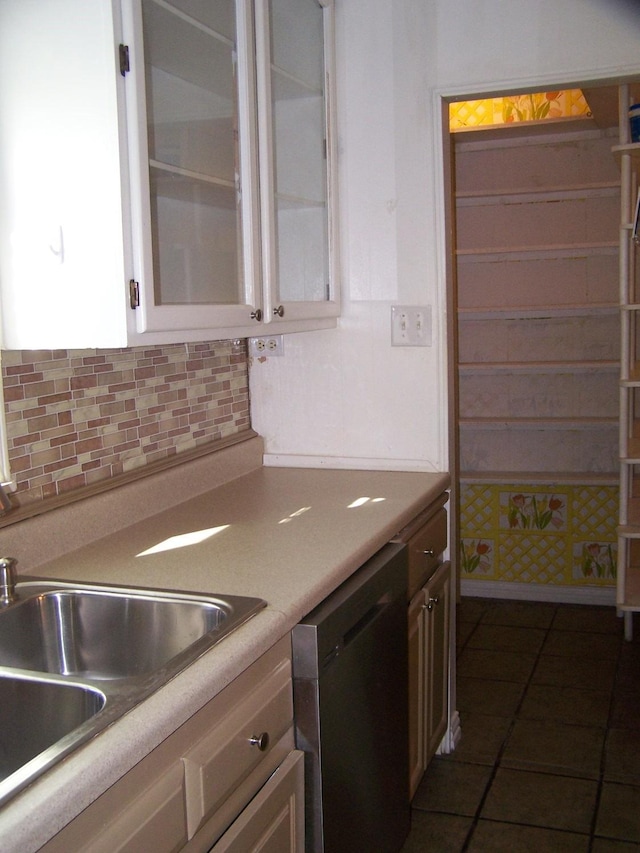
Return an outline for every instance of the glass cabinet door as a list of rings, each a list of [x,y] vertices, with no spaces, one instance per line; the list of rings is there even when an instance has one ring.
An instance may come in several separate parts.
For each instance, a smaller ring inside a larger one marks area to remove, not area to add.
[[[265,288],[265,321],[337,315],[335,263],[335,247],[331,224],[330,208],[334,198],[331,167],[332,143],[329,133],[331,98],[329,70],[332,45],[332,3],[315,0],[258,0],[256,8],[261,199]]]
[[[136,55],[131,59],[138,76],[137,102],[142,105],[138,123],[142,204],[139,213],[139,240],[145,248],[140,259],[140,284],[144,296],[137,319],[139,331],[172,328],[204,328],[218,325],[247,324],[258,303],[257,246],[251,242],[258,218],[253,187],[257,181],[250,151],[255,144],[253,80],[253,30],[249,4],[243,0],[139,0],[132,6],[137,22]],[[147,193],[150,207],[144,209]]]

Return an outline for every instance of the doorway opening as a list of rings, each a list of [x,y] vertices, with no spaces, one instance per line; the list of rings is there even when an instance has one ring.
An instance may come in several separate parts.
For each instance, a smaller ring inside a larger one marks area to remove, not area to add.
[[[550,121],[512,122],[500,128],[448,130],[445,149],[450,155],[449,258],[450,409],[454,528],[462,593],[537,600],[614,602],[617,564],[619,391],[620,359],[619,279],[620,167],[612,152],[620,133],[617,84],[582,89],[589,114]]]

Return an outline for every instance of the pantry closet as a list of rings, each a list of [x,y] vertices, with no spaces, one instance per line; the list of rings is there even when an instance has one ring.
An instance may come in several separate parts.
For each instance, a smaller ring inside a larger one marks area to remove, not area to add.
[[[620,168],[611,151],[618,138],[616,87],[593,92],[595,117],[452,134],[452,172],[455,192],[457,353],[456,362],[458,426],[460,578],[463,593],[571,601],[614,601],[618,499],[618,435],[620,346],[618,284],[618,237],[620,213]]]

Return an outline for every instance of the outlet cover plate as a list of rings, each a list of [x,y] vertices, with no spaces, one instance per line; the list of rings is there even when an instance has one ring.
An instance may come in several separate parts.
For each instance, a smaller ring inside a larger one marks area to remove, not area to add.
[[[283,335],[266,335],[258,337],[249,338],[249,355],[255,358],[279,357],[284,355],[284,339]]]

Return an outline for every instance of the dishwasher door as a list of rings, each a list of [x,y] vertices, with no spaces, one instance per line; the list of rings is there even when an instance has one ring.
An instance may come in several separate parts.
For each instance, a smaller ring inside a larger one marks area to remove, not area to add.
[[[406,545],[393,543],[383,548],[293,629],[294,710],[297,747],[305,751],[306,849],[315,853],[391,853],[400,849],[408,833],[410,821],[408,750],[408,651],[406,595],[408,571]]]

